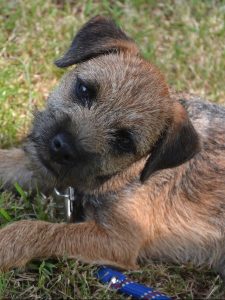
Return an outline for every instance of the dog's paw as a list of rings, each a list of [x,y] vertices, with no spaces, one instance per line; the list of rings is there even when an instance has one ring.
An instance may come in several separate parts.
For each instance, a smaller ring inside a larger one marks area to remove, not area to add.
[[[30,233],[31,225],[32,221],[19,221],[7,226],[0,230],[0,272],[4,272],[14,267],[19,267],[23,266],[30,260],[35,256],[35,251],[34,247],[31,247]]]

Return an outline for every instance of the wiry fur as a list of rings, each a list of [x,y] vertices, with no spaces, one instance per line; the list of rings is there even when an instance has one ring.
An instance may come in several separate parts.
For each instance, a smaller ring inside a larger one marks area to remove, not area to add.
[[[107,35],[101,34],[101,51],[92,44],[85,56],[81,50],[74,59],[77,49],[75,39],[67,56],[56,63],[60,66],[77,63],[77,67],[65,75],[60,84],[50,95],[46,110],[38,113],[35,118],[34,126],[23,150],[0,150],[0,177],[7,188],[11,187],[16,180],[24,188],[35,189],[37,185],[42,192],[51,192],[54,186],[61,187],[73,186],[83,194],[82,204],[85,215],[85,222],[77,224],[54,224],[38,221],[20,221],[5,227],[0,232],[0,269],[5,270],[12,267],[21,266],[35,257],[65,256],[79,259],[88,262],[114,265],[124,268],[135,268],[140,260],[154,258],[184,263],[190,261],[196,264],[207,264],[224,273],[225,236],[225,111],[223,107],[211,104],[193,96],[183,94],[179,95],[170,93],[163,77],[157,69],[138,55],[135,44],[125,36],[115,33],[114,39],[107,40]],[[69,168],[52,161],[48,149],[51,138],[58,132],[66,129],[72,135],[85,158],[75,162]],[[125,127],[131,129],[136,148],[135,153],[115,155],[110,146],[115,130]],[[89,109],[80,105],[74,95],[74,86],[78,76],[96,86],[98,90],[97,97]],[[108,24],[106,19],[100,17],[89,22],[90,30],[100,20]],[[94,49],[92,60],[90,53]],[[82,44],[82,38],[78,44]]]

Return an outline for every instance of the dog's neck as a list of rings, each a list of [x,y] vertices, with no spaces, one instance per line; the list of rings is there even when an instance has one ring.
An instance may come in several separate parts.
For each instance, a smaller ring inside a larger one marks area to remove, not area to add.
[[[143,168],[147,158],[144,158],[133,164],[123,172],[119,174],[114,176],[108,180],[97,189],[90,193],[78,192],[75,188],[74,191],[75,198],[70,205],[72,205],[72,213],[69,222],[85,222],[87,215],[87,211],[97,210],[103,205],[108,205],[109,202],[115,201],[120,191],[121,191],[127,187],[127,185],[132,184],[136,181],[139,183],[140,174]]]
[[[117,192],[118,194],[118,191],[123,189],[126,186],[135,180],[139,181],[141,171],[143,170],[147,158],[145,157],[134,163],[132,165],[122,172],[112,177],[101,185],[99,188],[93,191],[93,194],[97,196],[98,195],[102,195],[113,192]]]

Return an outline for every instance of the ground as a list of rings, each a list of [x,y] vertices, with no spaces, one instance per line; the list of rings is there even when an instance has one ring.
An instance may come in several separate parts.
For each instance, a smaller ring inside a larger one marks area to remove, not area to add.
[[[88,18],[97,14],[111,15],[124,30],[136,40],[142,51],[143,55],[157,65],[164,73],[171,87],[176,90],[192,92],[216,103],[225,103],[225,88],[224,81],[225,59],[225,1],[175,0],[159,1],[149,0],[126,0],[122,1],[104,0],[80,0],[76,1],[50,0],[22,0],[0,1],[0,129],[0,148],[18,145],[26,134],[32,119],[32,111],[43,106],[49,92],[53,88],[64,71],[57,69],[52,62],[61,55],[69,45],[73,36],[77,30]],[[95,268],[72,260],[58,261],[49,260],[32,262],[24,270],[14,270],[0,276],[0,299],[127,299],[110,291],[96,280],[94,276]],[[173,265],[157,263],[150,263],[135,272],[128,272],[130,277],[160,290],[178,299],[225,299],[225,289],[218,275],[209,269],[192,267],[192,265]],[[56,221],[55,205],[52,198],[44,199],[40,194],[33,198],[17,186],[19,197],[7,192],[0,193],[0,226],[12,221],[23,219],[38,219]]]

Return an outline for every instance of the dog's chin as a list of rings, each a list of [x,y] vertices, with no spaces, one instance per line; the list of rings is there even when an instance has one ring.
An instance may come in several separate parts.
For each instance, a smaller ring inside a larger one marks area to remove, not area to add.
[[[42,166],[43,167],[44,167],[46,171],[52,175],[57,178],[59,175],[60,174],[58,168],[56,168],[53,164],[49,162],[49,160],[45,158],[45,156],[40,153],[38,153],[38,159],[40,163]]]
[[[43,171],[43,172],[47,178],[49,177],[55,183],[55,187],[60,190],[64,190],[69,187],[73,187],[75,189],[79,192],[86,193],[90,193],[98,191],[103,186],[113,177],[118,173],[104,174],[97,174],[85,165],[79,164],[74,162],[71,166],[60,164],[51,160],[48,153],[41,151],[35,151],[36,155],[35,154],[37,164]]]
[[[100,175],[102,176],[91,177],[87,177],[83,178],[79,177],[73,178],[73,180],[69,180],[71,179],[69,175],[67,179],[66,176],[63,181],[58,180],[58,185],[63,188],[66,188],[70,186],[76,189],[78,192],[92,194],[90,193],[95,192],[97,191],[114,176],[112,175]]]
[[[86,176],[84,175],[81,177],[80,171],[74,172],[73,168],[69,168],[56,163],[51,162],[42,155],[39,152],[38,158],[39,162],[45,170],[49,175],[50,176],[55,178],[55,184],[57,189],[63,190],[69,187],[73,187],[74,188],[78,191],[84,193],[90,193],[97,190],[114,176],[117,174],[115,174],[101,175],[93,177],[89,175]]]

